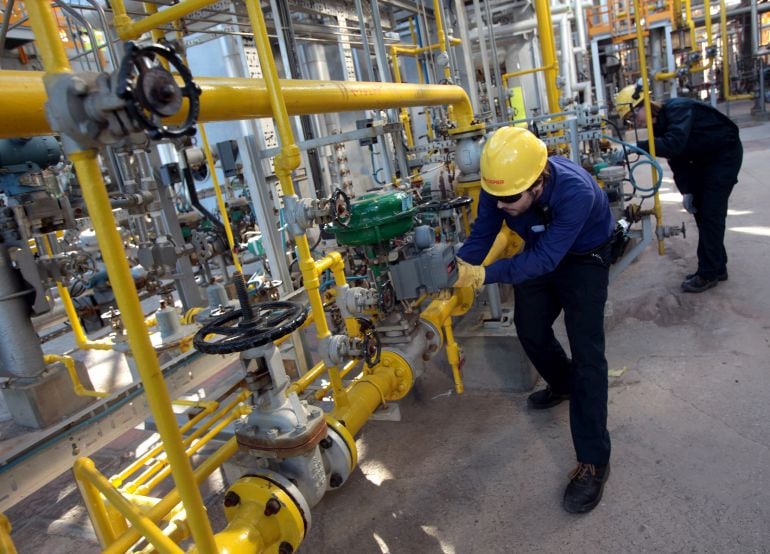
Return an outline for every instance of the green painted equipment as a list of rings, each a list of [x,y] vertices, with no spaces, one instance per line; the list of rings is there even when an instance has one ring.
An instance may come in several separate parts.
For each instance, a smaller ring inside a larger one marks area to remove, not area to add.
[[[335,223],[329,225],[325,228],[334,234],[339,245],[350,246],[377,245],[404,234],[410,231],[414,225],[413,217],[416,211],[411,193],[397,190],[393,191],[368,193],[351,201],[351,217],[346,227]]]

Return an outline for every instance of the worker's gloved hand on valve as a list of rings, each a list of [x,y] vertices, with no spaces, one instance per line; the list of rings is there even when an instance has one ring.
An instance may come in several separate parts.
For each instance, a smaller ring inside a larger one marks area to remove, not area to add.
[[[481,266],[469,264],[457,258],[458,276],[457,280],[453,286],[455,288],[471,287],[477,289],[483,286],[485,278],[485,268]]]
[[[684,208],[687,212],[691,214],[696,214],[697,210],[694,205],[694,200],[693,195],[688,193],[683,195],[683,201],[682,203]]]

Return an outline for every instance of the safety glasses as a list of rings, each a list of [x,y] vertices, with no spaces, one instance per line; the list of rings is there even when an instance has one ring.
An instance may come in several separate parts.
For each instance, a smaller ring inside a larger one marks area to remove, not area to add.
[[[495,196],[495,199],[501,203],[510,204],[518,202],[522,197],[524,193],[519,193],[514,195],[504,196]]]

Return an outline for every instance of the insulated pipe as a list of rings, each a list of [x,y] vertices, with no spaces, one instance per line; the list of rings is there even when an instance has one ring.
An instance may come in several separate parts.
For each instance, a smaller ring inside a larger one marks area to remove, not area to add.
[[[0,374],[11,377],[34,379],[40,376],[45,370],[42,348],[39,339],[30,319],[30,307],[29,296],[36,294],[23,280],[19,271],[14,268],[7,245],[0,243]]]
[[[655,157],[655,147],[652,123],[651,102],[650,98],[649,82],[646,77],[648,74],[646,55],[644,47],[644,35],[640,17],[635,18],[636,34],[640,64],[640,73],[642,77],[643,90],[644,94],[644,105],[649,143],[649,151],[652,157]],[[659,229],[663,225],[662,210],[658,190],[654,195],[654,206],[653,210],[656,218],[656,228]],[[665,255],[665,246],[663,238],[658,238],[658,249],[659,255]],[[641,14],[641,0],[634,0],[635,14]],[[655,167],[651,165],[651,174],[653,183],[657,182],[658,177]],[[662,233],[660,234],[656,233],[657,236],[662,237]]]
[[[287,115],[305,115],[374,109],[450,105],[459,129],[472,125],[474,118],[469,98],[462,87],[455,85],[438,85],[299,80],[279,80]],[[42,72],[0,70],[0,84],[4,106],[0,113],[0,138],[13,138],[21,136],[49,135],[53,132],[45,117],[44,107],[46,99]],[[202,90],[199,122],[240,120],[270,117],[274,115],[266,82],[261,79],[202,77],[194,79]],[[168,120],[181,121],[181,117]]]

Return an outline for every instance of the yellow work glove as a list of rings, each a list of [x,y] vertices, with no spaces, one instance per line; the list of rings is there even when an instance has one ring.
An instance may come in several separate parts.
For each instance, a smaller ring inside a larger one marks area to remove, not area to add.
[[[482,266],[469,264],[457,258],[458,276],[457,280],[453,286],[455,288],[471,287],[477,289],[483,286],[485,278],[485,268]]]

